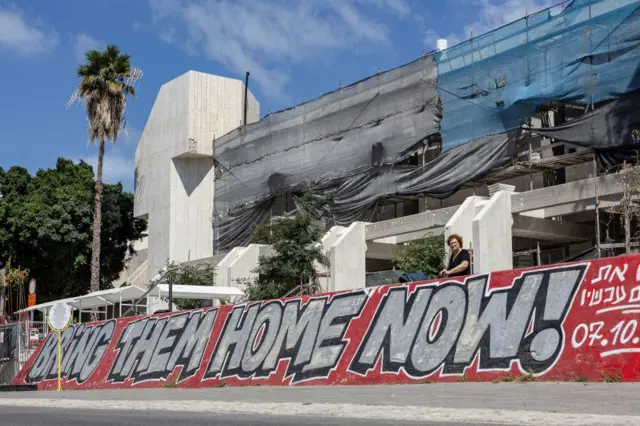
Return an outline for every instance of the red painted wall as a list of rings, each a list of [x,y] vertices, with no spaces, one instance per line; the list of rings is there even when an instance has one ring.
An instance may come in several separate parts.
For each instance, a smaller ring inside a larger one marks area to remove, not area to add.
[[[541,380],[599,380],[614,377],[626,381],[640,380],[640,257],[636,255],[556,266],[507,271],[459,280],[442,280],[404,285],[390,285],[364,290],[134,318],[129,318],[74,326],[63,334],[63,389],[162,387],[168,382],[184,388],[226,385],[297,385],[415,383],[430,381],[480,381],[503,380],[513,376],[532,375]],[[42,390],[56,387],[56,334],[49,335],[16,378],[14,384],[37,383]]]

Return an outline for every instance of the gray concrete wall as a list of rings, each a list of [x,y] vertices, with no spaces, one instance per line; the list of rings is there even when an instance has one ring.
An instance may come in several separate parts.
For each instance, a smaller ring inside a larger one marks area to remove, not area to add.
[[[148,279],[152,278],[165,264],[167,260],[182,262],[212,256],[213,168],[213,140],[227,133],[242,124],[244,104],[244,82],[194,71],[190,71],[165,84],[161,87],[142,134],[136,153],[136,187],[134,215],[148,219]],[[251,122],[259,120],[259,105],[253,94],[249,93],[247,121]]]

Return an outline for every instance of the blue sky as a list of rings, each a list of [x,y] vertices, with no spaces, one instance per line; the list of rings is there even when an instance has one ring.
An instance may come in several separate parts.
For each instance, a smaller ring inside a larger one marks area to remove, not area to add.
[[[0,1],[0,88],[0,167],[23,166],[31,171],[54,166],[58,156],[83,160],[95,164],[96,148],[87,144],[86,123],[81,105],[65,107],[77,82],[74,72],[87,50],[113,43],[132,56],[132,64],[143,69],[144,75],[137,88],[138,97],[130,102],[127,109],[128,130],[113,147],[108,148],[105,163],[105,182],[122,181],[126,189],[132,190],[134,154],[139,138],[160,86],[188,70],[194,70],[243,79],[245,70],[251,71],[250,89],[261,103],[261,115],[294,105],[370,75],[406,63],[434,49],[437,38],[447,37],[450,46],[467,38],[471,32],[478,35],[557,2],[552,0],[211,0],[190,1],[186,0],[34,0],[15,2]]]

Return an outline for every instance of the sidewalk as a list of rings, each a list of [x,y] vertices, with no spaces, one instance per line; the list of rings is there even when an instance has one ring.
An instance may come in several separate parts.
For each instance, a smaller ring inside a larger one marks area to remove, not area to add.
[[[129,410],[165,410],[179,412],[245,413],[280,416],[316,416],[361,419],[393,419],[398,421],[463,422],[478,422],[490,424],[551,425],[604,425],[615,424],[640,425],[640,383],[457,383],[449,384],[401,385],[397,386],[261,387],[194,389],[144,389],[109,391],[41,392],[0,393],[0,406],[76,409]]]

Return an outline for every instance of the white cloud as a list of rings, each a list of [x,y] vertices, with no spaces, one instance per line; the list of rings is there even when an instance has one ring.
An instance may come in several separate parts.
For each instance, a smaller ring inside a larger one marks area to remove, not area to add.
[[[385,6],[397,13],[400,18],[403,18],[409,14],[411,10],[409,5],[406,0],[373,0],[380,8]]]
[[[524,17],[528,14],[532,14],[539,11],[553,6],[557,4],[558,0],[503,0],[499,1],[481,0],[473,0],[473,3],[478,4],[481,9],[474,23],[465,26],[464,33],[464,39],[468,38],[472,31],[474,36],[478,36]]]
[[[476,37],[518,20],[526,16],[556,5],[557,0],[461,0],[462,7],[479,6],[479,12],[475,15],[474,22],[464,26],[462,33],[457,33],[453,32],[443,37],[432,29],[426,30],[423,41],[428,51],[435,50],[437,39],[442,38],[447,39],[449,48],[461,42],[470,38],[471,34]]]
[[[132,24],[132,27],[134,31],[137,31],[142,28],[142,23],[140,21],[136,20],[134,20]]]
[[[8,6],[2,7],[0,4],[0,47],[17,53],[23,56],[27,56],[51,52],[55,48],[58,43],[58,36],[54,29],[48,30],[44,29],[42,23],[37,20],[28,20],[22,11],[16,6]]]
[[[86,52],[93,49],[104,49],[107,43],[100,40],[97,40],[83,33],[79,33],[74,38],[74,54],[78,62],[84,62]]]
[[[223,64],[231,71],[243,75],[248,69],[266,95],[282,100],[285,86],[289,80],[288,69],[291,64],[309,60],[315,61],[320,57],[340,50],[349,51],[368,46],[389,46],[388,28],[372,15],[371,7],[384,8],[400,15],[410,13],[405,0],[303,0],[292,3],[280,0],[241,0],[233,2],[228,0],[192,1],[168,0],[149,0],[154,21],[159,27],[160,38],[181,47],[190,53],[204,56]]]
[[[134,126],[128,125],[125,129],[121,130],[117,143],[123,142],[127,145],[132,145],[137,146],[137,145],[143,131]]]
[[[134,157],[125,155],[116,148],[112,148],[107,150],[104,157],[103,170],[103,182],[115,184],[122,181],[124,186],[128,188],[132,185],[135,167]],[[97,171],[98,156],[96,154],[80,158],[82,160],[91,165],[94,170],[94,175]],[[97,150],[97,147],[93,146],[91,149]]]
[[[135,155],[126,153],[131,151],[131,147],[136,147],[141,136],[142,131],[136,127],[129,125],[126,129],[121,132],[116,144],[106,143],[104,160],[103,165],[103,182],[114,184],[122,181],[125,190],[133,191],[133,184],[135,165]],[[97,156],[97,145],[91,144],[86,147],[92,154],[74,158],[74,162],[84,161],[92,166],[95,174],[97,171],[98,154]]]

